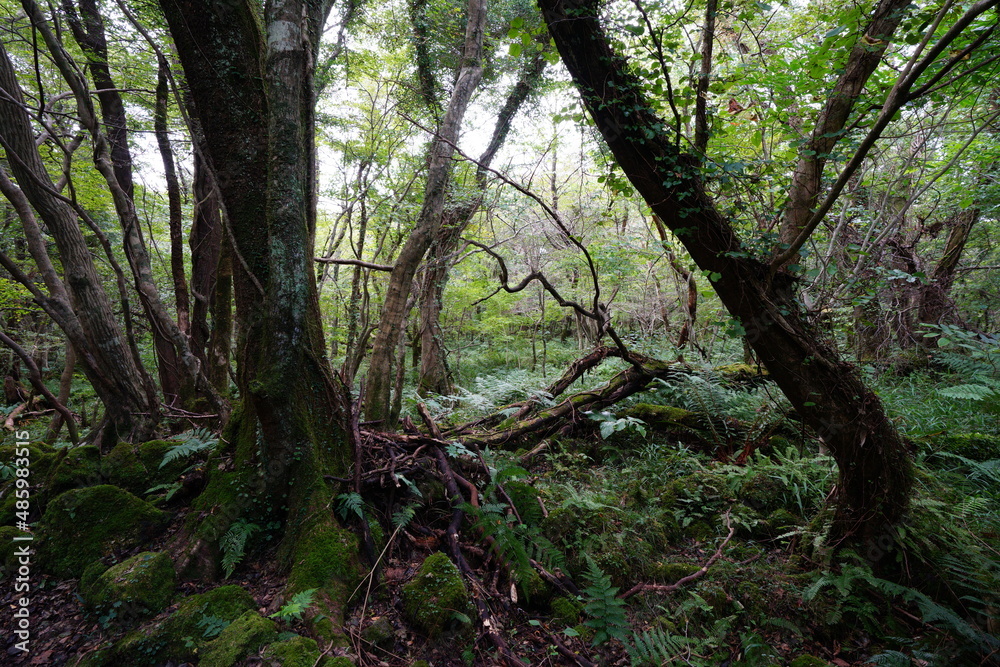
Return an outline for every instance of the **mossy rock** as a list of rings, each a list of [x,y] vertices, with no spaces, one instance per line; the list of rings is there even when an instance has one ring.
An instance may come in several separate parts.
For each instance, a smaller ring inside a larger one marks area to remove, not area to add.
[[[136,445],[124,442],[120,443],[101,459],[101,473],[106,482],[125,489],[137,495],[141,495],[154,486],[173,482],[190,464],[190,460],[183,458],[176,459],[161,467],[165,454],[179,442],[164,440],[156,440]]]
[[[56,460],[59,450],[45,443],[39,442],[33,442],[19,447],[16,443],[0,445],[0,465],[14,467],[17,458],[24,458],[18,456],[18,450],[28,449],[28,461],[32,477],[39,479],[45,478],[51,470],[53,462]]]
[[[111,554],[118,550],[127,550],[139,545],[157,535],[169,522],[170,516],[124,490],[110,485],[101,485],[67,491],[50,501],[38,528],[43,538],[38,544],[38,559],[41,570],[63,578],[78,578],[87,566],[95,560]]]
[[[33,540],[15,541],[14,537],[31,535],[13,526],[1,526],[0,531],[0,579],[4,579],[11,573],[15,572],[20,565],[18,551],[26,545],[33,552]],[[33,561],[34,555],[28,557]]]
[[[291,569],[285,589],[286,598],[307,590],[316,589],[319,606],[323,609],[325,616],[310,619],[310,628],[322,638],[339,644],[347,641],[342,629],[344,610],[348,597],[361,580],[362,572],[359,557],[359,547],[358,540],[354,533],[341,527],[324,515],[317,515],[315,519],[307,522],[299,528],[299,536],[295,543]]]
[[[99,485],[103,482],[101,474],[101,457],[100,450],[95,446],[88,445],[61,450],[54,460],[54,464],[49,474],[45,487],[46,498],[54,498],[67,490]]]
[[[947,434],[930,437],[934,449],[955,454],[976,461],[983,461],[1000,459],[1000,436],[977,433],[966,433],[962,434]]]
[[[804,519],[782,507],[769,514],[765,522],[775,537],[788,532],[804,524]]]
[[[253,598],[246,590],[238,586],[228,585],[185,598],[178,603],[175,611],[164,619],[157,620],[127,635],[113,646],[111,664],[142,666],[162,664],[167,661],[191,661],[236,620],[249,611],[254,611],[255,605]]]
[[[380,616],[374,620],[371,624],[362,631],[361,635],[363,640],[386,651],[391,653],[395,645],[396,637],[395,629],[389,618],[385,616]]]
[[[247,611],[235,620],[221,632],[217,638],[209,643],[201,654],[200,667],[229,667],[248,655],[256,652],[264,645],[274,640],[277,636],[277,625],[269,619],[263,617],[255,611]]]
[[[301,636],[296,636],[285,640],[273,643],[266,647],[263,653],[263,661],[265,665],[276,667],[313,667],[320,656],[320,650],[316,640]]]
[[[154,615],[166,608],[174,594],[176,579],[173,562],[167,554],[162,552],[142,552],[112,567],[94,578],[94,569],[88,568],[81,579],[81,594],[87,604],[99,613],[114,612],[116,618],[129,622]]]
[[[766,514],[771,512],[783,506],[787,490],[786,486],[782,481],[767,474],[757,473],[744,481],[737,495],[738,499],[746,506]]]
[[[470,611],[470,598],[458,569],[444,553],[438,552],[428,557],[421,566],[415,578],[403,587],[404,609],[407,620],[417,629],[433,639],[455,626],[457,614],[468,615]]]
[[[552,589],[539,574],[533,570],[524,573],[520,573],[516,586],[519,602],[526,608],[541,608],[545,606],[552,595]]]
[[[561,596],[553,598],[550,604],[551,614],[553,620],[570,627],[579,623],[584,608],[583,604],[576,600]]]
[[[680,505],[696,503],[701,511],[709,511],[714,507],[722,507],[728,493],[726,478],[713,472],[705,471],[699,471],[674,479],[665,486],[661,492],[660,497],[661,504],[666,508],[674,508]]]
[[[829,667],[830,663],[814,656],[806,654],[796,658],[789,663],[789,667]]]

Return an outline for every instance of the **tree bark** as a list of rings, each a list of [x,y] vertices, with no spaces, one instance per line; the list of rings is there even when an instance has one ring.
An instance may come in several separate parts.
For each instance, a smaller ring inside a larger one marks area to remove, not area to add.
[[[337,490],[329,487],[323,475],[344,476],[352,458],[347,390],[331,371],[325,354],[313,263],[315,222],[312,71],[329,2],[278,0],[268,3],[262,22],[257,5],[249,0],[160,0],[189,85],[231,234],[237,323],[238,383],[243,401],[229,428],[234,473],[220,472],[209,481],[210,491],[239,482],[246,490],[209,515],[185,543],[179,569],[186,574],[210,575],[217,565],[217,542],[237,517],[249,515],[256,521],[279,520],[286,526],[279,556],[290,571],[287,595],[314,586],[327,620],[312,627],[327,638],[340,631],[346,583],[356,564],[350,536],[337,527],[328,503]],[[338,559],[319,558],[309,552],[333,541],[340,545]]]
[[[919,298],[918,322],[930,324],[942,324],[953,314],[954,305],[949,295],[960,259],[973,227],[978,221],[980,212],[978,208],[968,208],[955,215],[950,221],[949,233],[944,252],[929,279],[929,283],[922,286]]]
[[[697,157],[683,154],[662,131],[666,124],[652,111],[642,87],[622,57],[613,52],[597,18],[600,13],[596,1],[539,0],[544,19],[596,125],[626,175],[653,210],[686,247],[699,268],[716,277],[712,285],[733,317],[740,321],[755,352],[800,415],[828,445],[840,468],[836,511],[831,537],[835,545],[848,541],[872,546],[900,519],[907,505],[912,483],[911,465],[901,438],[887,418],[878,398],[865,387],[856,369],[841,360],[832,344],[811,324],[796,296],[795,279],[780,270],[771,279],[767,264],[749,256],[728,221],[718,212],[699,178]]]
[[[75,214],[70,205],[57,194],[36,146],[21,92],[13,67],[6,51],[0,43],[0,89],[4,93],[0,100],[0,142],[7,154],[11,169],[26,198],[45,223],[57,246],[62,262],[69,304],[63,304],[55,293],[49,308],[60,309],[61,324],[81,354],[84,370],[105,407],[106,428],[94,435],[100,444],[111,446],[120,439],[135,440],[148,439],[158,420],[155,398],[146,393],[150,380],[144,369],[138,366],[115,319],[110,300],[103,288]],[[30,237],[30,223],[25,223],[26,232]]]
[[[188,290],[185,271],[180,184],[178,180],[168,130],[169,66],[165,58],[160,56],[158,62],[156,97],[154,116],[154,129],[163,164],[168,198],[168,217],[170,236],[171,275],[173,283],[178,326],[183,334],[188,335],[190,328],[190,310]]]
[[[367,392],[365,398],[365,417],[371,421],[383,420],[383,428],[392,428],[391,403],[393,368],[396,348],[406,315],[406,305],[417,268],[439,229],[452,168],[451,160],[468,104],[482,77],[482,50],[486,16],[486,0],[469,0],[468,14],[462,63],[446,112],[431,143],[428,171],[423,204],[415,226],[399,254],[391,274],[379,323],[379,331],[375,338],[367,378]]]
[[[854,46],[836,83],[828,95],[823,109],[818,117],[810,139],[801,149],[779,234],[780,243],[791,245],[810,219],[820,193],[823,170],[832,150],[843,135],[849,117],[868,80],[878,66],[894,32],[905,15],[905,8],[910,4],[909,0],[883,0],[877,4],[871,20],[861,37]]]

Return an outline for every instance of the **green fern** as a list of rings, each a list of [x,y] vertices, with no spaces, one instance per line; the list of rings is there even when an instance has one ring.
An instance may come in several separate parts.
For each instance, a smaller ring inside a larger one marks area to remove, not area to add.
[[[230,527],[221,540],[220,545],[223,553],[222,564],[224,570],[225,578],[229,578],[237,565],[241,562],[245,554],[246,542],[251,535],[260,530],[259,525],[238,518]]]
[[[364,502],[360,494],[354,492],[349,493],[343,493],[337,496],[335,500],[336,504],[336,510],[341,519],[345,521],[352,515],[364,521]]]
[[[687,645],[686,638],[671,635],[659,627],[648,631],[634,633],[631,642],[626,644],[627,651],[631,661],[632,665],[653,665],[657,666],[673,664],[687,651]]]
[[[268,617],[275,618],[284,622],[288,622],[292,620],[301,620],[302,616],[313,603],[313,599],[317,589],[310,589],[295,594],[290,602],[284,605],[276,612]]]
[[[188,458],[198,453],[213,449],[218,444],[218,439],[210,430],[203,428],[199,428],[179,435],[174,438],[180,442],[168,450],[164,455],[159,467],[162,468],[174,461],[183,458]]]
[[[866,663],[886,667],[910,667],[912,663],[911,659],[903,653],[891,650],[887,650],[877,655],[872,656]]]
[[[587,559],[588,567],[587,579],[590,585],[582,590],[586,600],[584,611],[589,618],[583,623],[596,631],[591,645],[597,646],[613,639],[624,642],[628,639],[630,627],[625,612],[625,603],[616,597],[620,588],[611,585],[611,580],[588,555]]]

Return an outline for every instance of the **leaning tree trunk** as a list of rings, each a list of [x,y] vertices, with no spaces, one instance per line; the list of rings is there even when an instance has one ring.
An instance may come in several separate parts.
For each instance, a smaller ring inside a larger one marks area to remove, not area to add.
[[[0,42],[0,140],[20,189],[47,227],[56,244],[62,264],[68,303],[63,300],[55,283],[49,285],[51,297],[48,307],[58,309],[52,312],[77,349],[85,373],[105,407],[105,421],[95,439],[100,444],[114,445],[121,439],[140,440],[150,437],[158,419],[155,397],[146,391],[152,382],[134,356],[115,318],[110,299],[104,289],[74,211],[57,193],[36,146],[21,90],[7,52]],[[35,234],[34,220],[21,217],[27,235]]]
[[[626,175],[653,210],[681,241],[701,269],[718,277],[712,285],[732,316],[740,321],[761,362],[807,424],[814,428],[832,452],[840,468],[836,511],[831,537],[837,545],[848,541],[875,546],[906,509],[911,487],[911,465],[901,438],[887,417],[878,398],[865,386],[855,368],[840,359],[832,343],[809,320],[797,298],[796,279],[782,270],[772,276],[768,265],[749,256],[728,221],[718,211],[700,180],[697,158],[684,154],[662,131],[668,125],[653,112],[640,83],[630,71],[624,58],[614,53],[596,17],[601,13],[595,0],[569,3],[562,0],[539,0],[547,25],[596,125]]]
[[[418,391],[422,396],[427,393],[450,394],[453,390],[452,378],[447,362],[440,322],[443,296],[448,276],[454,265],[456,252],[459,248],[462,234],[481,205],[488,170],[496,154],[507,138],[513,121],[522,106],[536,88],[546,65],[544,54],[539,52],[524,61],[518,77],[499,112],[490,143],[478,160],[475,178],[477,193],[470,201],[447,212],[434,239],[426,269],[419,304],[421,351]]]
[[[428,171],[423,204],[414,229],[401,250],[391,273],[379,324],[379,330],[374,340],[367,380],[367,392],[365,398],[365,419],[383,421],[383,427],[391,427],[391,404],[393,369],[396,348],[408,311],[406,306],[416,271],[425,253],[430,246],[441,224],[445,198],[452,170],[452,158],[467,107],[482,77],[482,61],[483,39],[486,20],[486,0],[469,0],[468,15],[461,67],[445,114],[430,145]]]
[[[922,287],[919,297],[918,321],[927,324],[942,324],[954,310],[954,305],[949,295],[960,258],[973,228],[979,218],[979,208],[968,208],[952,217],[946,246],[943,254],[930,277],[928,283]]]
[[[357,547],[352,534],[339,527],[328,504],[337,491],[323,476],[344,476],[353,456],[349,442],[347,389],[332,374],[325,356],[315,278],[312,268],[315,213],[313,161],[313,96],[312,69],[329,4],[289,0],[268,3],[262,26],[257,6],[249,0],[161,0],[187,78],[232,234],[239,366],[237,379],[244,402],[230,423],[227,452],[235,464],[231,471],[215,470],[198,505],[211,512],[182,546],[180,569],[186,574],[210,575],[217,566],[217,541],[239,516],[256,522],[281,520],[285,528],[279,556],[290,570],[286,595],[313,588],[326,619],[314,618],[313,629],[328,639],[340,630],[343,605],[356,572]]]
[[[194,400],[197,370],[183,363],[184,351],[176,349],[179,340],[185,343],[183,326],[180,331],[166,312],[153,279],[150,261],[134,206],[133,160],[128,142],[128,126],[124,103],[111,74],[103,19],[98,9],[96,0],[79,0],[79,16],[71,0],[63,0],[62,6],[75,40],[87,58],[89,72],[94,83],[101,111],[100,128],[88,108],[81,115],[92,134],[103,134],[106,139],[106,150],[110,170],[101,170],[99,146],[104,142],[96,136],[91,136],[95,147],[95,161],[111,188],[124,237],[123,247],[134,277],[139,300],[150,323],[161,388],[166,404],[187,403]],[[171,195],[171,223],[179,212],[179,192]],[[25,6],[35,22],[42,20],[36,4],[26,2]],[[177,182],[171,165],[165,170],[169,190],[174,190],[171,181]],[[89,99],[80,99],[90,93],[74,88],[80,105],[89,104]],[[157,96],[156,125],[160,123],[159,86]],[[64,70],[64,77],[73,88],[72,74]],[[62,67],[62,60],[50,42],[57,63]],[[156,131],[162,151],[165,139]],[[178,312],[182,313],[183,303],[178,300]]]

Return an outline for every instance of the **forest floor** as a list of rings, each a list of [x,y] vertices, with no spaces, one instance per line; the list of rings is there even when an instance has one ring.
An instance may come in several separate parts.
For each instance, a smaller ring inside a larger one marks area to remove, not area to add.
[[[469,567],[463,586],[488,607],[491,624],[512,654],[528,665],[795,665],[997,665],[997,597],[1000,590],[1000,464],[1000,436],[987,432],[991,414],[941,430],[925,399],[918,408],[897,400],[907,381],[895,381],[890,407],[926,411],[911,420],[930,432],[910,440],[918,470],[916,497],[887,557],[873,561],[845,553],[833,558],[823,543],[837,468],[762,382],[732,383],[722,376],[693,374],[650,392],[607,411],[579,416],[575,433],[505,451],[440,445],[453,472],[476,493],[467,496],[459,549]],[[214,583],[178,582],[169,603],[143,622],[140,635],[166,623],[190,597],[234,584],[252,595],[252,611],[277,621],[277,642],[298,636],[319,639],[313,664],[464,666],[503,664],[496,644],[482,629],[483,616],[468,602],[450,611],[442,627],[426,631],[407,604],[407,593],[435,552],[448,552],[447,531],[456,510],[446,498],[439,461],[416,433],[390,447],[386,436],[364,432],[371,452],[360,493],[343,493],[332,504],[337,516],[363,541],[362,519],[367,523],[378,565],[351,595],[344,629],[347,641],[327,645],[282,597],[288,575],[279,567],[277,540],[262,526],[232,554],[232,575]],[[16,651],[13,613],[19,602],[9,575],[0,587],[0,634],[9,640],[0,650],[0,665],[124,665],[119,658],[100,657],[137,634],[112,608],[94,609],[78,576],[59,576],[32,572],[30,653]],[[139,553],[164,552],[186,521],[208,468],[225,466],[203,431],[156,444],[166,463],[181,464],[178,480],[141,494],[170,516],[156,535],[104,552],[98,573]],[[57,462],[45,478],[72,491],[124,478],[81,447],[69,454],[41,454]],[[196,664],[231,620],[211,618],[203,637],[189,635],[177,659],[150,658],[149,664]],[[301,664],[278,659],[258,642],[227,664]],[[652,408],[668,406],[669,420]]]

